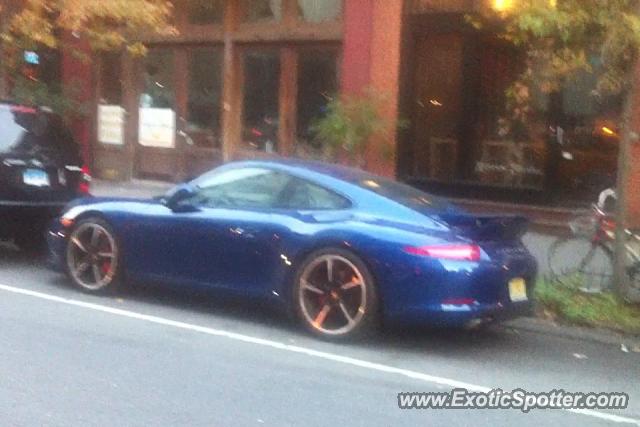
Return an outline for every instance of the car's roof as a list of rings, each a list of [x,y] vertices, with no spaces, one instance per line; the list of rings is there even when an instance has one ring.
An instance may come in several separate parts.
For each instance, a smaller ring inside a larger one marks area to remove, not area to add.
[[[266,159],[264,160],[250,160],[231,163],[239,166],[243,165],[247,166],[251,165],[258,166],[272,166],[284,170],[288,170],[292,172],[303,170],[309,171],[324,175],[328,175],[335,178],[346,181],[353,182],[375,177],[373,174],[357,169],[340,165],[318,161],[295,159]]]
[[[446,201],[438,198],[396,181],[361,170],[344,166],[315,161],[292,159],[262,159],[258,160],[249,160],[227,163],[222,169],[233,168],[254,167],[276,169],[320,184],[349,198],[358,206],[371,213],[415,218],[416,214],[421,216],[453,211],[458,209]]]

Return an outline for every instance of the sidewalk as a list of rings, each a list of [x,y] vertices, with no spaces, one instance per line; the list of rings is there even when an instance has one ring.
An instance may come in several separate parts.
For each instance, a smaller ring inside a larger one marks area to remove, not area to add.
[[[590,211],[587,209],[574,209],[531,205],[501,202],[497,202],[469,199],[449,199],[454,203],[473,213],[500,215],[519,215],[527,217],[531,223],[531,230],[544,234],[563,235],[569,232],[568,222],[578,216],[589,215]]]
[[[576,340],[595,342],[607,345],[618,347],[624,352],[632,352],[636,353],[640,352],[640,336],[624,335],[610,330],[602,329],[563,325],[557,324],[549,320],[543,319],[536,317],[522,317],[506,322],[499,326],[505,327],[517,331],[522,331],[539,334],[556,336],[562,338]]]

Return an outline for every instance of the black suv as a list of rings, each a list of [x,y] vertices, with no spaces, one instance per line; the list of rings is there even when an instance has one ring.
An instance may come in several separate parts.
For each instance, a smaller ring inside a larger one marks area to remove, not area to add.
[[[43,244],[44,231],[48,222],[59,213],[66,204],[73,199],[88,194],[90,177],[87,168],[83,166],[80,148],[75,142],[69,130],[64,124],[61,117],[43,109],[5,103],[0,103],[0,239],[13,239],[16,244],[26,250],[36,250]]]

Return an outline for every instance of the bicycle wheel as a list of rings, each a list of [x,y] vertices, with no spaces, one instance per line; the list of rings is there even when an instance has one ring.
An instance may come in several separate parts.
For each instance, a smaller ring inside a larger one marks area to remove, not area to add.
[[[637,232],[629,232],[626,244],[625,243],[626,253],[626,265],[627,273],[629,276],[629,285],[636,290],[640,290],[640,235],[638,235]]]
[[[552,277],[556,282],[564,285],[578,288],[586,292],[598,292],[612,288],[614,269],[613,256],[609,248],[602,244],[597,244],[585,237],[576,236],[567,238],[561,238],[555,241],[550,248],[548,256],[549,269]]]

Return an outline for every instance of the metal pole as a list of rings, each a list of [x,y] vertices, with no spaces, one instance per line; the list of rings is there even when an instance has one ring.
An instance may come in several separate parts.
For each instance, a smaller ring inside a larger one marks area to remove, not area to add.
[[[623,117],[623,133],[618,155],[617,198],[617,229],[615,247],[615,263],[614,286],[617,293],[623,297],[627,297],[629,289],[628,278],[626,272],[626,231],[629,227],[629,217],[628,194],[630,190],[629,184],[631,179],[630,166],[632,151],[630,147],[638,141],[638,135],[635,129],[635,116],[640,106],[637,92],[638,88],[638,76],[640,72],[640,61],[636,61],[630,76],[631,81],[626,99]]]

